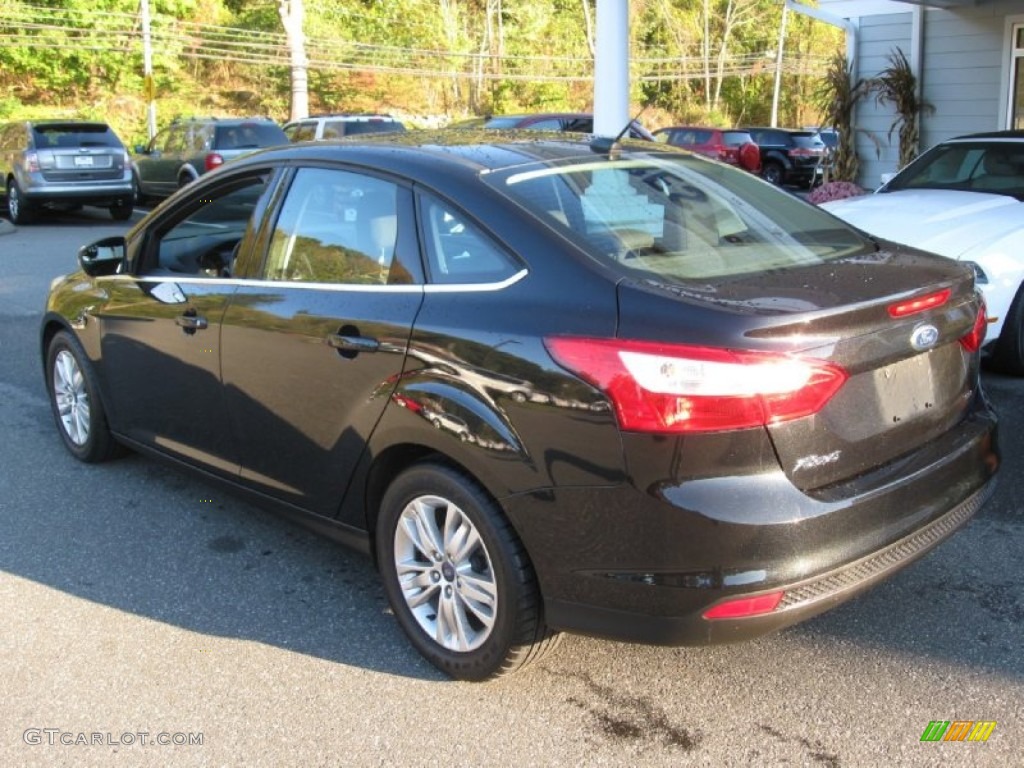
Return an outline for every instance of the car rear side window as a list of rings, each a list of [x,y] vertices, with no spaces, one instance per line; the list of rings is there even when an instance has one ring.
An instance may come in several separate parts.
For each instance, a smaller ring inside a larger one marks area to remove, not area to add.
[[[523,266],[476,226],[463,214],[453,207],[429,195],[422,194],[420,207],[424,232],[424,237],[431,282],[443,284],[479,284],[499,282],[512,276],[522,270]]]
[[[272,236],[265,274],[266,279],[279,281],[338,284],[380,285],[409,282],[408,274],[395,258],[398,228],[398,187],[391,182],[351,172],[318,168],[302,168],[297,171],[286,198]]]

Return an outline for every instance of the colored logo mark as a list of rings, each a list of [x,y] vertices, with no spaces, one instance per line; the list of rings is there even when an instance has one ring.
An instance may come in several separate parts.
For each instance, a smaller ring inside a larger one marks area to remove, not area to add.
[[[987,741],[996,726],[996,721],[930,721],[919,740],[932,742],[943,741]]]

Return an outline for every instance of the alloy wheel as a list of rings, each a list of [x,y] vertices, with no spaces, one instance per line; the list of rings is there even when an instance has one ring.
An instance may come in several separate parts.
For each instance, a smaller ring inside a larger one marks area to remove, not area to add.
[[[89,438],[91,421],[90,400],[83,373],[74,356],[67,349],[59,351],[53,363],[53,389],[55,402],[62,426],[69,440],[76,446],[83,446]]]
[[[491,635],[499,607],[496,581],[492,561],[478,530],[458,506],[438,496],[419,496],[408,503],[400,515],[394,537],[395,566],[402,596],[420,628],[438,644],[449,651],[466,652],[479,648]]]

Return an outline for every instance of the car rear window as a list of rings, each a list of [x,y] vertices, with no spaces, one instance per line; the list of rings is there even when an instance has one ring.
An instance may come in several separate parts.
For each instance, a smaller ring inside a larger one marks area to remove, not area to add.
[[[488,129],[513,129],[518,125],[522,118],[516,117],[497,117],[489,119],[483,126]]]
[[[107,124],[84,124],[78,123],[58,124],[50,124],[33,126],[34,141],[37,148],[72,147],[92,146],[97,147],[122,147],[122,143]]]
[[[817,134],[807,133],[809,134],[791,134],[793,144],[797,147],[807,149],[822,149],[826,146]]]
[[[745,172],[689,157],[636,154],[617,158],[524,166],[487,173],[483,179],[601,262],[625,274],[688,282],[805,266],[857,254],[874,253],[875,245],[860,233],[818,209],[766,185]]]
[[[740,146],[744,144],[754,142],[749,132],[743,131],[723,131],[723,137],[724,143],[728,146]]]
[[[333,128],[338,135],[356,135],[372,133],[385,133],[402,132],[406,129],[401,122],[395,120],[375,119],[360,119],[362,120],[332,121],[325,124],[325,134],[328,127]]]

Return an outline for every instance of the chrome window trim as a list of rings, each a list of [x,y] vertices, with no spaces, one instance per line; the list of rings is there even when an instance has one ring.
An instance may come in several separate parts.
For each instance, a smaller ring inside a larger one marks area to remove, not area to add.
[[[185,275],[181,277],[165,275],[142,276],[130,275],[110,275],[97,279],[133,282],[160,283],[171,283],[189,285],[226,285],[238,287],[278,288],[284,286],[295,288],[333,292],[434,293],[491,292],[505,289],[526,277],[528,270],[522,269],[518,272],[502,281],[489,283],[427,284],[397,285],[371,285],[280,281],[259,279],[204,277]]]

